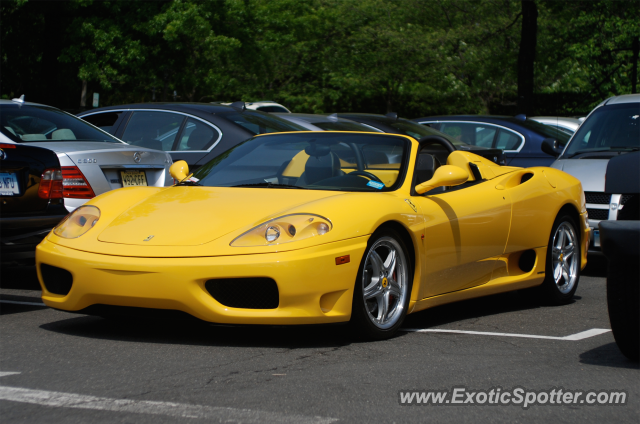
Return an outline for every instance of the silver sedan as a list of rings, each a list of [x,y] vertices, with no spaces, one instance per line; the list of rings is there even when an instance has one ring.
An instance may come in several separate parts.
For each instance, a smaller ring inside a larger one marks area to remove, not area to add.
[[[127,144],[94,126],[72,115],[55,108],[39,104],[25,102],[21,99],[0,100],[0,131],[4,137],[16,143],[31,145],[46,148],[57,153],[62,168],[63,194],[66,208],[71,211],[80,206],[90,199],[109,190],[131,186],[160,186],[171,185],[173,181],[169,173],[169,168],[172,163],[171,157],[165,152]]]

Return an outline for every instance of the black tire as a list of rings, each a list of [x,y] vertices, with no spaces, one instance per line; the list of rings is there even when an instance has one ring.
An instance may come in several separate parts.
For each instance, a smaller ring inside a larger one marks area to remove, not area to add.
[[[607,301],[610,321],[612,330],[616,343],[623,354],[632,361],[640,361],[640,319],[639,306],[640,300],[639,285],[639,274],[636,262],[629,267],[617,266],[610,263],[607,281]]]
[[[553,224],[548,244],[546,258],[545,279],[539,289],[539,293],[543,302],[552,305],[558,305],[565,304],[571,301],[577,289],[579,281],[581,268],[581,245],[579,227],[574,218],[570,214],[560,213]],[[558,259],[554,244],[558,244],[559,231],[568,231],[563,235],[567,237],[567,232],[571,232],[573,252],[569,258],[570,262],[562,256]],[[565,263],[572,273],[565,273]],[[566,275],[569,275],[569,281],[567,281]],[[560,277],[555,273],[559,271]],[[557,269],[559,264],[560,270]]]
[[[412,260],[408,255],[410,251],[397,233],[391,229],[386,228],[376,231],[370,238],[366,250],[361,261],[355,284],[350,325],[352,331],[356,337],[368,340],[383,340],[394,336],[402,324],[407,312],[410,298],[414,274]],[[390,259],[392,249],[395,249],[396,264],[391,273]],[[380,294],[365,300],[363,292],[368,289],[368,296],[376,293]],[[376,273],[376,263],[382,260],[381,266]],[[389,267],[385,268],[385,262],[389,262]],[[381,258],[380,254],[385,255],[385,251],[387,255]],[[390,318],[385,322],[386,317]]]

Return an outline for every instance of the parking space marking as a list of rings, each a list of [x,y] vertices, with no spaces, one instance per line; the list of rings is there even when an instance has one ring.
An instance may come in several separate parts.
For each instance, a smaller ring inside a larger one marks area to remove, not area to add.
[[[300,423],[305,424],[323,424],[338,421],[336,418],[316,417],[297,415],[289,415],[273,412],[251,410],[226,407],[215,407],[209,406],[168,402],[107,398],[51,391],[38,390],[4,386],[0,386],[0,400],[19,402],[51,407],[99,410],[106,411],[160,415],[185,418],[195,418],[226,422],[290,424]],[[0,373],[0,377],[13,374],[20,374],[13,372]]]
[[[0,303],[15,304],[25,305],[36,306],[46,307],[47,306],[43,303],[29,302],[16,301],[4,300],[0,300]]]
[[[524,338],[558,340],[573,341],[582,340],[612,331],[609,329],[599,329],[596,328],[563,337],[548,336],[524,334],[507,333],[487,332],[440,329],[402,329],[399,331],[426,333],[430,332],[435,333],[449,333],[464,334],[488,336],[513,337]]]
[[[0,377],[2,377],[12,375],[20,374],[20,372],[0,372]]]

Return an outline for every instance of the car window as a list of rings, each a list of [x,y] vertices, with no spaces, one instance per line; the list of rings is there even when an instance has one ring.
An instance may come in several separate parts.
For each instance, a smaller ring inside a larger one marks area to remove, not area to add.
[[[245,111],[241,113],[230,113],[222,115],[227,119],[244,128],[255,135],[260,134],[278,132],[305,131],[309,131],[301,126],[292,122],[283,119],[276,116],[258,112]]]
[[[135,145],[148,148],[167,151],[171,151],[178,132],[186,116],[168,112],[144,111],[136,111],[132,115],[122,137],[123,141]]]
[[[497,129],[493,126],[484,124],[468,123],[448,122],[446,123],[441,123],[440,130],[442,132],[449,135],[459,141],[469,144],[484,147],[491,148],[493,144],[494,139]]]
[[[504,150],[517,150],[519,147],[522,140],[520,136],[510,131],[504,130],[500,130],[499,133],[496,145],[496,148]]]
[[[262,112],[272,112],[289,113],[289,111],[283,107],[279,106],[261,106],[256,109]]]
[[[188,118],[182,133],[180,142],[175,150],[182,151],[200,151],[209,149],[210,146],[219,139],[220,133],[210,126],[201,121],[190,118]]]
[[[640,104],[622,104],[602,107],[593,112],[579,128],[575,134],[562,157],[570,157],[577,154],[598,151],[616,151],[635,150],[640,148]]]
[[[16,143],[39,141],[88,141],[111,142],[120,143],[117,139],[104,132],[97,129],[80,119],[70,114],[54,108],[43,106],[4,104],[0,109],[0,132]]]
[[[337,121],[335,122],[315,122],[312,124],[326,131],[350,131],[373,132],[378,132],[380,131],[371,127],[354,122],[344,121]]]
[[[82,119],[105,131],[112,133],[113,127],[120,116],[124,112],[107,112],[103,113],[99,113],[87,116],[83,116]]]

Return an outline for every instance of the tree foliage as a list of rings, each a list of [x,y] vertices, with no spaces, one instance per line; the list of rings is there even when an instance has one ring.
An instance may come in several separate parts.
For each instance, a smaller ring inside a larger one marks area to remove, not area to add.
[[[71,0],[64,2],[19,1],[0,2],[1,60],[0,89],[4,98],[26,94],[28,99],[76,110],[84,80],[91,92],[100,92],[102,104],[172,100],[174,91],[178,101],[276,100],[299,112],[359,111],[381,113],[396,111],[405,116],[453,113],[514,113],[517,98],[518,62],[522,20],[522,4],[515,0],[192,0],[128,1]],[[534,0],[538,11],[534,77],[534,110],[538,113],[563,114],[585,113],[605,97],[631,92],[634,59],[631,45],[640,34],[640,1],[591,0],[577,1]]]

